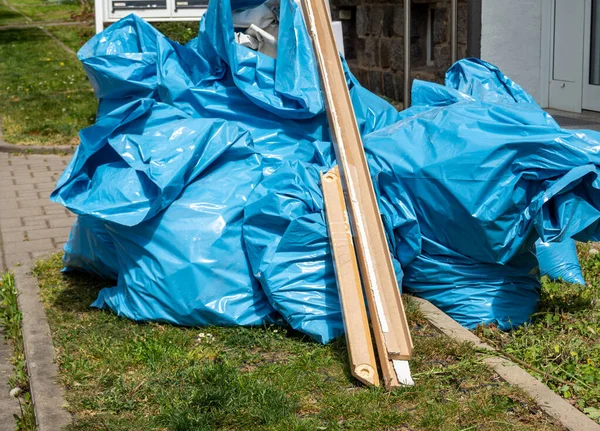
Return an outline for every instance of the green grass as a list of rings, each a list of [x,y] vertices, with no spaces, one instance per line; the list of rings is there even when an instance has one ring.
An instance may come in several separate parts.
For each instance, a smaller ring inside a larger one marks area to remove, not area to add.
[[[574,285],[559,281],[553,282],[544,276],[542,284],[542,299],[540,309],[532,318],[531,323],[509,333],[504,333],[492,327],[478,329],[478,333],[500,349],[511,354],[543,372],[543,374],[532,372],[555,391],[600,423],[600,255],[597,244],[578,244],[578,251],[587,286]]]
[[[105,282],[83,275],[64,275],[60,273],[61,261],[59,255],[38,263],[35,268],[58,356],[61,380],[66,387],[69,407],[77,421],[68,430],[196,430],[444,430],[558,430],[529,398],[501,381],[482,362],[471,346],[450,341],[432,329],[411,300],[407,305],[415,346],[415,358],[410,362],[417,385],[388,393],[381,389],[363,387],[349,376],[345,343],[343,338],[325,347],[288,329],[272,326],[261,328],[184,328],[161,324],[138,324],[106,312],[88,308]]]
[[[15,12],[2,3],[0,10],[0,25],[19,24],[28,24],[29,22],[20,14],[24,14],[36,23],[51,22],[61,22],[70,21],[74,18],[83,19],[89,19],[94,18],[89,14],[89,7],[87,8],[79,1],[60,0],[56,1],[42,0],[7,0],[19,12]],[[82,16],[83,11],[88,12]]]
[[[8,142],[26,145],[61,145],[78,143],[77,133],[80,129],[88,126],[94,122],[97,103],[88,80],[77,58],[66,52],[54,41],[37,28],[0,30],[0,111],[2,115],[4,139]]]
[[[12,362],[14,367],[14,371],[9,380],[9,384],[11,388],[19,388],[21,392],[19,399],[19,403],[21,407],[21,414],[15,417],[17,431],[35,431],[35,420],[33,406],[31,399],[21,328],[22,314],[18,308],[17,297],[14,281],[14,277],[9,273],[5,273],[0,276],[0,324],[3,328],[5,336],[13,347],[13,351]],[[1,338],[0,342],[4,342]]]
[[[158,30],[171,39],[180,43],[184,44],[188,42],[192,39],[198,36],[199,22],[162,22],[153,24]]]
[[[97,104],[91,86],[78,59],[66,52],[53,40],[36,27],[15,29],[0,29],[0,114],[2,118],[4,140],[10,143],[22,145],[78,145],[78,131],[94,123]],[[58,21],[73,22],[73,25],[65,26],[46,27],[51,33],[74,51],[79,50],[94,34],[93,26],[81,20],[88,21],[92,18],[88,2],[73,1],[51,2],[47,0],[9,0],[18,10],[33,19],[34,23]],[[156,23],[158,29],[173,39],[185,43],[197,35],[198,22]],[[20,15],[0,3],[0,25],[29,23]]]

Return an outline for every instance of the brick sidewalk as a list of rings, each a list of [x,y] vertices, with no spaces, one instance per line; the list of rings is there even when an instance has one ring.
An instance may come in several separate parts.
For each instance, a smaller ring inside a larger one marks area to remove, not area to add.
[[[0,152],[0,271],[9,269],[20,263],[27,263],[40,256],[62,249],[74,220],[74,216],[61,206],[49,201],[49,196],[71,156],[39,155],[18,156]]]
[[[17,265],[28,263],[40,256],[61,250],[68,236],[70,228],[74,221],[74,216],[62,207],[49,201],[49,196],[71,156],[39,155],[18,156],[0,152],[0,273]],[[9,396],[8,378],[11,372],[10,357],[10,348],[4,343],[3,336],[0,330],[0,430],[12,430],[15,426],[13,415],[19,413],[19,406],[15,399]]]

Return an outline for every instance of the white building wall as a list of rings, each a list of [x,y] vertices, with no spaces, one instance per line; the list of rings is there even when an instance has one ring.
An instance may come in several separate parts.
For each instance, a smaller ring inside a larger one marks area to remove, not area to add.
[[[481,59],[496,65],[508,76],[518,83],[540,103],[540,86],[542,39],[542,2],[547,0],[482,0],[481,41]]]

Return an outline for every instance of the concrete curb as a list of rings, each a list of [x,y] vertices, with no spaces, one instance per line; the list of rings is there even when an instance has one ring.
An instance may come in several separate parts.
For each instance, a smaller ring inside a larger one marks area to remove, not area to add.
[[[18,294],[18,304],[23,316],[22,329],[26,362],[29,376],[31,394],[37,423],[39,431],[57,431],[72,422],[71,414],[65,410],[66,403],[64,387],[58,382],[58,367],[56,363],[56,357],[49,326],[42,303],[39,298],[39,287],[36,279],[28,266],[21,266],[13,269],[15,284]]]
[[[10,153],[31,154],[73,154],[75,150],[75,147],[67,146],[32,146],[16,145],[7,143],[0,140],[0,152]]]
[[[600,425],[595,422],[520,367],[511,361],[497,356],[482,359],[505,381],[521,389],[534,399],[540,408],[570,431],[600,431]],[[437,329],[448,336],[458,341],[472,343],[478,348],[492,352],[497,352],[494,348],[480,340],[481,339],[459,324],[431,303],[423,299],[414,297],[420,308],[429,322]]]

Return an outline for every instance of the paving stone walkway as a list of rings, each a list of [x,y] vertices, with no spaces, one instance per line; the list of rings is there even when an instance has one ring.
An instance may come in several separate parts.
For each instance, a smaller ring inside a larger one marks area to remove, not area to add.
[[[50,202],[49,196],[71,156],[41,155],[17,155],[0,153],[0,273],[19,265],[29,263],[37,258],[62,249],[74,220],[74,216],[61,206]],[[12,369],[9,361],[11,352],[10,346],[6,344],[0,329],[0,430],[13,430],[15,426],[13,415],[19,412],[19,406],[15,399],[9,396],[8,378]]]

